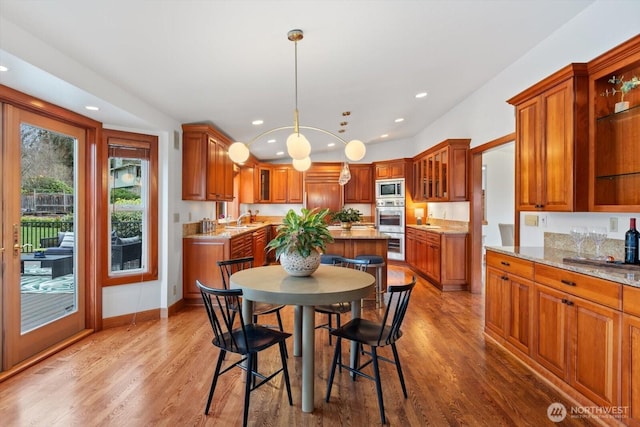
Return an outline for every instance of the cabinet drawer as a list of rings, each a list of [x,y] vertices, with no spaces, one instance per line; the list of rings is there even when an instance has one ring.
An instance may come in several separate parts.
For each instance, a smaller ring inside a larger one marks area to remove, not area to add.
[[[631,286],[622,286],[623,298],[623,311],[628,314],[631,314],[636,316],[640,316],[640,288],[636,288]]]
[[[486,262],[488,266],[491,266],[527,279],[533,280],[534,272],[534,262],[507,255],[491,251],[487,251],[486,256]]]
[[[441,238],[440,234],[431,232],[425,232],[426,240],[429,244],[438,245],[440,245]]]
[[[535,281],[567,293],[587,299],[610,307],[619,310],[621,309],[622,285],[602,279],[541,264],[535,264]]]

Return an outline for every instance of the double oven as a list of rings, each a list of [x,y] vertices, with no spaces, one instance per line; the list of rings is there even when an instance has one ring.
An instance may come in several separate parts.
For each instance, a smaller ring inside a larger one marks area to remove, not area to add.
[[[377,230],[389,235],[388,246],[388,259],[404,261],[405,257],[404,249],[405,247],[404,235],[405,229],[405,202],[404,197],[400,198],[396,197],[381,198],[376,200],[376,216],[375,221]]]

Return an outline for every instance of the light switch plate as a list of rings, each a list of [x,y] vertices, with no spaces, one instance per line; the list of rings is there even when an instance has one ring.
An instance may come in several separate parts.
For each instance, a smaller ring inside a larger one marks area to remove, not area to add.
[[[618,232],[618,218],[616,217],[610,217],[609,220],[609,231],[612,232]]]

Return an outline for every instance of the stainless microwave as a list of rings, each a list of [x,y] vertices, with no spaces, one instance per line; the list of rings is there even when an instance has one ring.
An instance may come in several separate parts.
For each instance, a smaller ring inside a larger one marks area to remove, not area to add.
[[[404,198],[405,194],[405,179],[386,179],[384,180],[376,180],[376,199],[391,198]]]

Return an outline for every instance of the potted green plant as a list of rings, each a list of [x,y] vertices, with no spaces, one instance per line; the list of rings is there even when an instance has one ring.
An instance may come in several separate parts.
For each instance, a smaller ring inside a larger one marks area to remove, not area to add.
[[[320,266],[321,252],[326,249],[326,244],[334,241],[328,229],[325,218],[329,213],[329,209],[320,210],[317,208],[310,210],[302,207],[300,216],[292,208],[286,214],[281,225],[277,229],[277,234],[267,245],[268,251],[275,250],[275,255],[287,273],[296,276],[309,276]]]
[[[344,229],[350,229],[353,222],[360,222],[362,215],[360,211],[356,209],[350,208],[344,208],[340,210],[332,213],[331,216],[332,221],[339,221]]]

